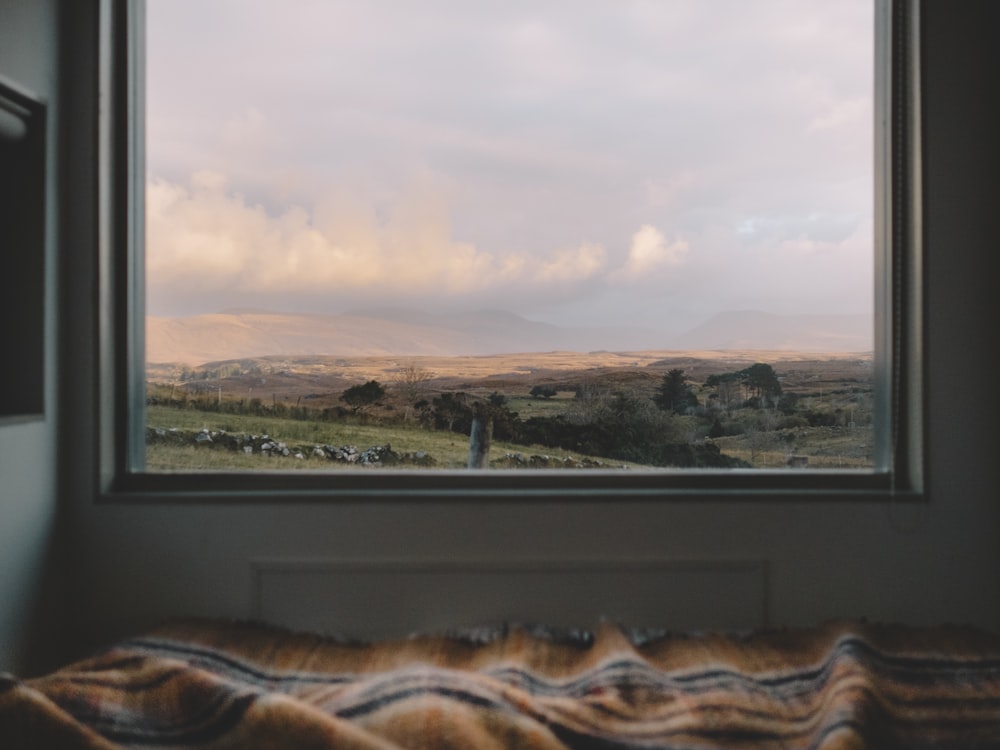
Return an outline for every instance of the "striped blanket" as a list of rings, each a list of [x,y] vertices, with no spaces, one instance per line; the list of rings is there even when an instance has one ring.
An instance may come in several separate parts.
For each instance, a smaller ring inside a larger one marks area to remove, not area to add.
[[[249,624],[179,620],[43,677],[25,680],[0,676],[0,748],[197,748],[390,749],[411,748],[582,749],[715,748],[1000,748],[1000,636],[965,627],[917,628],[837,621],[814,629],[766,631],[747,635],[674,634],[602,624],[591,632],[512,626],[362,644]]]

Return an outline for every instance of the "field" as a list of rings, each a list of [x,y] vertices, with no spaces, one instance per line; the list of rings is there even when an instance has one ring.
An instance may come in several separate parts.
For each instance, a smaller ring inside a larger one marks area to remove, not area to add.
[[[436,408],[442,396],[457,396],[465,406],[494,402],[519,425],[537,420],[586,422],[598,401],[605,406],[621,394],[650,410],[667,372],[680,370],[699,407],[669,417],[670,439],[696,445],[710,443],[726,455],[754,467],[864,468],[872,466],[874,397],[871,354],[826,354],[767,351],[648,351],[640,352],[556,352],[468,357],[267,357],[207,363],[197,368],[150,364],[148,426],[164,429],[225,431],[229,433],[267,434],[290,445],[354,445],[360,450],[389,443],[396,452],[429,454],[437,467],[464,467],[468,456],[468,433],[444,428]],[[153,470],[198,469],[318,468],[323,459],[294,461],[159,443],[148,446],[148,466]],[[709,385],[712,380],[757,364],[767,363],[778,377],[781,395],[769,408],[750,408],[742,401],[719,400],[721,391]],[[650,461],[622,459],[628,452],[585,453],[558,446],[494,439],[489,454],[494,461],[508,454],[591,457],[611,466],[644,467]],[[376,403],[351,411],[341,397],[346,390],[374,380],[384,387],[384,396]]]
[[[362,424],[346,422],[307,421],[269,416],[236,415],[190,409],[181,410],[162,406],[149,406],[147,412],[148,425],[167,426],[188,432],[224,430],[229,433],[265,434],[290,446],[311,446],[327,444],[338,446],[353,445],[363,450],[376,445],[389,445],[397,452],[424,452],[435,458],[437,468],[464,468],[468,460],[469,442],[467,437],[453,432],[425,429],[413,424]],[[235,451],[207,450],[204,446],[190,445],[150,444],[147,448],[147,467],[155,471],[184,469],[195,470],[283,470],[335,468],[355,468],[350,465],[331,466],[325,459],[317,459],[305,451],[301,460],[291,460],[283,456],[263,456]],[[490,459],[501,459],[506,453],[519,453],[523,455],[550,455],[561,459],[570,453],[540,446],[525,446],[503,441],[492,441],[490,451]],[[575,454],[575,458],[590,458]]]

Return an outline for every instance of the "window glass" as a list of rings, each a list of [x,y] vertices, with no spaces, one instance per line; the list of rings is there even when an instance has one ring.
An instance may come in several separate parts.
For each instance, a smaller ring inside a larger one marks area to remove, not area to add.
[[[874,12],[871,0],[720,0],[460,2],[441,0],[146,0],[145,98],[146,466],[151,471],[450,469],[473,466],[500,469],[871,469],[875,466],[874,302]]]

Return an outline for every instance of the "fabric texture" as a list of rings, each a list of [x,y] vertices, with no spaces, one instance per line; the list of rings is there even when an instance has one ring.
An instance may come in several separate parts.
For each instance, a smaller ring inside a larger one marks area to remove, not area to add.
[[[0,675],[0,747],[108,750],[115,748],[264,748],[388,750],[427,748],[565,749],[859,748],[1000,748],[1000,636],[967,627],[914,628],[840,621],[809,629],[768,630],[744,635],[677,633],[632,630],[608,623],[586,631],[506,626],[369,643],[358,643],[245,623],[186,620],[173,622],[45,676],[26,680]]]

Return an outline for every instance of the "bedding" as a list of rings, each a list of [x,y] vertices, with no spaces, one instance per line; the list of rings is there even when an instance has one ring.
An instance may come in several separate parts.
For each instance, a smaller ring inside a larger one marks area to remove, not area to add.
[[[127,640],[45,676],[28,679],[0,675],[0,748],[84,748],[95,750],[126,748],[324,748],[375,750],[410,748],[582,749],[823,748],[1000,748],[1000,636],[969,627],[912,628],[855,621],[830,622],[816,628],[772,630],[744,634],[659,632],[603,623],[588,631],[525,626],[502,626],[365,643],[283,630],[258,624],[208,620],[179,620]]]

